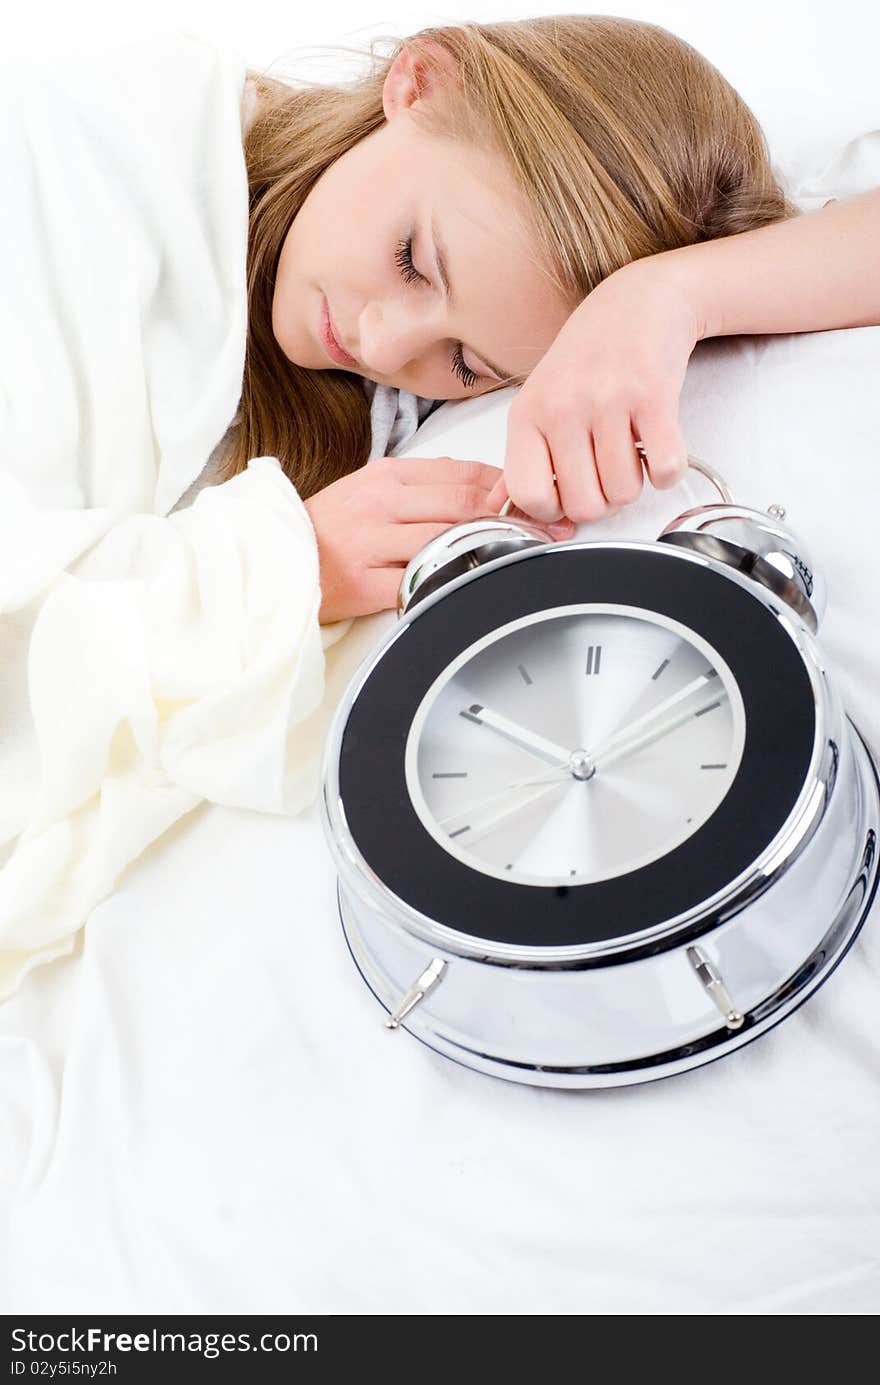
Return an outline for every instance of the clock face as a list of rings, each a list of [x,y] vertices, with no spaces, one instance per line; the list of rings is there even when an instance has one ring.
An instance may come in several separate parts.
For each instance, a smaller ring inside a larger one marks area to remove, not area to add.
[[[639,869],[672,851],[706,824],[727,794],[741,764],[747,721],[738,685],[724,658],[702,636],[665,615],[615,604],[582,603],[548,610],[507,623],[465,648],[428,688],[413,718],[405,753],[406,782],[415,812],[435,841],[464,864],[492,876],[528,885],[569,886],[606,880]]]
[[[324,790],[353,879],[403,905],[417,918],[472,938],[515,947],[597,947],[624,939],[651,947],[672,921],[708,909],[753,868],[788,822],[818,754],[817,683],[775,602],[706,560],[673,547],[635,543],[559,545],[518,554],[457,580],[449,591],[416,606],[360,675],[329,749],[330,778]]]

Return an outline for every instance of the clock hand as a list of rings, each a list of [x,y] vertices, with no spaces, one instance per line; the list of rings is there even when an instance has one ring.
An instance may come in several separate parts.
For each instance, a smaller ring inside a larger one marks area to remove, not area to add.
[[[684,687],[644,714],[628,724],[616,728],[614,732],[597,746],[587,751],[588,755],[594,760],[605,756],[618,742],[628,741],[632,734],[650,726],[658,718],[663,718],[668,711],[711,682],[715,684],[718,674],[712,673],[698,676]],[[725,695],[722,684],[718,696]],[[694,714],[694,709],[690,708],[688,715]]]
[[[459,837],[469,846],[474,842],[493,830],[506,819],[535,804],[566,782],[569,776],[560,776],[529,796],[510,803],[510,792],[506,792],[507,803],[500,811],[481,817],[474,815],[470,821],[448,835]]]
[[[714,706],[728,695],[723,689],[719,694],[706,699],[696,707],[691,706],[684,710],[679,707],[667,711],[667,715],[661,719],[653,718],[650,725],[643,726],[641,732],[629,737],[616,737],[597,753],[594,763],[597,769],[601,770],[644,747],[667,734],[702,711]]]
[[[570,777],[576,779],[571,760],[547,775],[515,781],[500,792],[487,797],[439,822],[451,835],[465,837],[469,845],[486,835],[508,818],[537,803]],[[723,688],[707,697],[699,705],[682,708],[683,698],[710,680],[701,677],[680,693],[666,699],[660,707],[633,723],[629,729],[640,728],[633,734],[618,734],[606,741],[601,759],[591,756],[594,768],[601,770],[668,733],[701,711],[713,705],[727,695]],[[511,802],[510,793],[535,785],[543,785],[537,792]],[[500,799],[504,805],[498,812],[490,811]]]
[[[480,704],[473,704],[466,710],[459,713],[465,718],[492,729],[525,750],[555,765],[567,764],[571,754],[570,750],[526,728],[506,717]]]
[[[559,770],[552,771],[544,775],[516,780],[508,784],[502,789],[471,803],[442,819],[438,819],[438,825],[448,831],[471,824],[474,817],[499,803],[505,804],[510,801],[511,791],[536,785],[551,784],[564,781],[570,774],[570,769],[566,766]]]

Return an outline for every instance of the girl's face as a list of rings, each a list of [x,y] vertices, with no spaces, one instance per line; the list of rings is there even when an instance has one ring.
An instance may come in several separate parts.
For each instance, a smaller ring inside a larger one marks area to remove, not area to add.
[[[417,92],[409,50],[403,49],[389,71],[383,91],[386,123],[330,165],[310,192],[286,234],[279,260],[272,307],[272,331],[285,354],[294,364],[311,369],[341,369],[433,399],[470,398],[509,377],[524,379],[540,360],[576,305],[563,302],[541,271],[538,250],[521,226],[528,225],[524,200],[497,160],[421,132],[411,114]],[[355,363],[341,365],[329,355],[321,336],[325,298],[336,338]],[[438,252],[448,279],[445,290]]]

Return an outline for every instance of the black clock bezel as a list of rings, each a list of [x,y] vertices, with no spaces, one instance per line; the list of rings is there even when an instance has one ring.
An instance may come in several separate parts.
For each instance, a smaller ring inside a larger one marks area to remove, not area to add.
[[[746,871],[779,833],[801,792],[813,755],[816,731],[815,698],[808,670],[788,630],[769,607],[728,574],[667,546],[555,545],[518,555],[470,578],[418,609],[384,651],[355,694],[342,733],[339,754],[339,792],[352,841],[370,869],[403,904],[471,939],[532,948],[608,943],[652,929],[697,907]],[[405,776],[405,750],[411,722],[427,690],[455,656],[492,631],[526,615],[579,602],[611,602],[665,615],[689,628],[714,647],[729,666],[740,688],[746,716],[746,737],[739,769],[723,802],[692,836],[657,861],[612,879],[569,885],[530,885],[486,875],[449,854],[424,827],[410,799]]]

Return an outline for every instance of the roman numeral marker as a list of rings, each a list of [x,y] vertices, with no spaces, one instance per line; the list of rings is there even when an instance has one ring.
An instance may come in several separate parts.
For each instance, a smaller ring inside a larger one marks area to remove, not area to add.
[[[588,650],[586,668],[585,672],[587,676],[595,674],[599,675],[602,646],[589,646]]]

